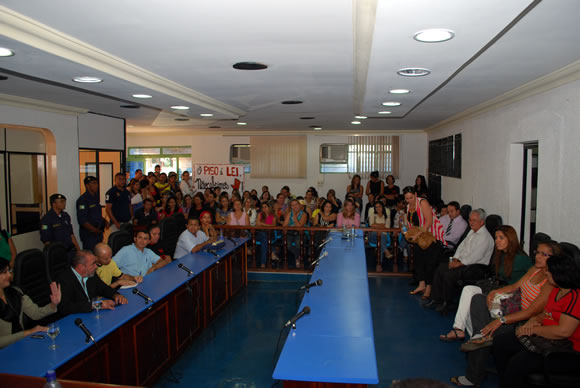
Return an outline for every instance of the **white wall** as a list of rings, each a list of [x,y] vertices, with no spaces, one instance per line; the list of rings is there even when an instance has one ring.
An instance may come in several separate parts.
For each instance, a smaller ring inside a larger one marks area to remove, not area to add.
[[[557,240],[580,244],[580,237],[577,231],[580,209],[575,203],[580,191],[580,148],[580,80],[568,84],[462,121],[428,132],[428,139],[432,140],[457,133],[462,133],[462,179],[442,177],[442,195],[445,201],[455,200],[485,208],[488,212],[502,215],[504,222],[513,226],[519,233],[522,175],[522,147],[517,143],[539,141],[537,231],[545,232]]]
[[[308,162],[306,179],[252,179],[251,175],[245,179],[245,188],[250,189],[254,188],[259,191],[263,185],[269,186],[271,193],[276,194],[282,186],[288,185],[293,193],[303,196],[308,186],[314,186],[324,197],[329,189],[334,188],[339,198],[344,198],[350,180],[346,174],[319,174],[319,148],[322,143],[348,143],[348,136],[331,136],[307,135],[307,154]],[[231,144],[249,144],[249,136],[193,135],[154,135],[139,133],[127,133],[127,147],[148,146],[163,146],[192,145],[192,163],[215,163],[228,164]],[[413,183],[415,178],[419,174],[425,174],[427,167],[427,137],[425,133],[412,133],[410,134],[398,134],[400,138],[400,177],[397,183],[401,187]]]
[[[124,142],[125,124],[124,120],[120,119],[96,114],[88,113],[78,117],[78,147],[82,148],[120,150],[124,150]]]
[[[67,210],[74,222],[76,218],[75,203],[79,195],[78,147],[77,122],[77,117],[63,114],[39,111],[23,108],[0,105],[0,124],[25,126],[49,129],[53,133],[56,143],[56,160],[50,160],[49,163],[57,164],[58,172],[58,191],[67,197]],[[35,247],[42,248],[38,231],[25,234],[14,236],[14,241],[18,251]],[[78,237],[78,228],[76,232]]]

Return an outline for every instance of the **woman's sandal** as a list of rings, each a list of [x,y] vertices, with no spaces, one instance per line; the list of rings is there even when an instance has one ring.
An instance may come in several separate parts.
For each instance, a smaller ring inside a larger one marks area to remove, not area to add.
[[[418,290],[410,291],[410,295],[416,295],[424,293],[425,289],[421,289],[423,290]]]
[[[449,337],[449,333],[444,335],[440,335],[440,340],[443,342],[449,342],[447,343],[456,342],[461,342],[465,340],[465,335],[462,337],[461,338],[458,334],[458,330],[461,331],[461,330],[453,328],[452,327],[453,334],[454,332],[455,337]]]

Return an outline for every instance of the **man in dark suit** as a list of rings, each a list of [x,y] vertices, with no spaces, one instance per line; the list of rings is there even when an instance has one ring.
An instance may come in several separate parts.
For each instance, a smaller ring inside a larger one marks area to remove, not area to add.
[[[71,267],[59,274],[56,282],[60,284],[62,297],[59,307],[59,318],[72,313],[84,313],[92,311],[92,298],[97,297],[102,297],[107,299],[102,301],[102,309],[114,309],[116,304],[127,304],[127,299],[118,293],[112,288],[107,285],[95,274],[97,266],[96,261],[96,257],[89,251],[79,251],[73,258]]]

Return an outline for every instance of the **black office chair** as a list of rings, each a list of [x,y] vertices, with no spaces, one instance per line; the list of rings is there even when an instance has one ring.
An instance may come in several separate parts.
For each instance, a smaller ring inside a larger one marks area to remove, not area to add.
[[[44,247],[43,253],[46,259],[46,270],[49,277],[49,281],[52,281],[52,279],[56,279],[58,274],[67,269],[67,267],[71,264],[68,258],[68,254],[66,248],[62,243],[58,242],[54,242]]]
[[[533,235],[530,240],[529,254],[533,259],[534,252],[537,248],[538,245],[543,242],[550,241],[551,237],[545,233],[539,232]]]
[[[50,303],[50,286],[49,277],[47,272],[46,261],[45,257],[42,251],[38,249],[28,249],[17,254],[14,266],[14,285],[20,288],[25,294],[29,296],[31,300],[39,306],[43,306]]]
[[[563,253],[564,253],[570,256],[576,260],[580,260],[580,249],[574,244],[566,242],[561,242],[560,245]]]
[[[160,243],[165,253],[173,258],[179,236],[183,230],[179,223],[172,217],[161,219],[160,224]]]
[[[501,216],[493,214],[486,216],[485,223],[486,229],[488,230],[492,237],[495,237],[495,232],[498,227],[504,224]]]
[[[187,223],[185,217],[183,213],[176,213],[171,216],[171,217],[176,223],[180,234],[186,229]]]
[[[460,214],[463,219],[468,222],[469,220],[469,216],[472,210],[472,206],[470,205],[464,204],[466,205],[461,206],[460,210]]]
[[[133,243],[133,235],[128,233],[124,231],[117,231],[112,233],[111,233],[108,239],[108,244],[112,250],[113,256],[122,248]]]
[[[133,235],[134,233],[133,223],[124,223],[120,226],[119,230],[131,234],[129,235]]]

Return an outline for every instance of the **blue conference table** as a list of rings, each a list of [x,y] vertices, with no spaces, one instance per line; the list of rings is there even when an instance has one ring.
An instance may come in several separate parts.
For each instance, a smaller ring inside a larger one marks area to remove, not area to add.
[[[93,343],[85,344],[85,334],[73,322],[80,317],[100,347],[100,342],[108,336],[117,331],[128,322],[154,309],[159,305],[159,301],[167,300],[169,296],[193,281],[198,281],[205,284],[210,281],[203,275],[221,265],[220,260],[226,262],[231,259],[233,252],[239,249],[244,252],[243,264],[245,267],[245,243],[248,238],[235,238],[237,245],[230,241],[226,241],[226,246],[217,252],[218,256],[206,251],[185,256],[146,276],[142,284],[136,286],[139,290],[154,300],[153,304],[146,304],[143,298],[132,293],[132,289],[123,289],[118,291],[128,299],[128,304],[116,306],[115,310],[100,310],[100,319],[96,319],[96,312],[72,314],[58,321],[60,335],[56,338],[57,350],[49,350],[50,340],[46,335],[42,340],[28,337],[0,350],[0,373],[6,373],[30,376],[44,376],[47,370],[56,370],[86,351],[96,347]],[[192,270],[195,274],[191,276],[177,266],[181,263]],[[229,269],[223,267],[227,273],[226,277],[231,281],[231,263]],[[125,381],[109,381],[117,383],[128,383]],[[144,383],[140,381],[134,381],[130,383]]]
[[[296,322],[296,328],[290,330],[273,374],[274,379],[283,380],[287,386],[315,386],[315,382],[365,385],[378,383],[378,378],[368,283],[368,277],[362,233],[359,229],[353,242],[340,239],[343,232],[330,232],[333,240],[325,246],[328,256],[321,261],[313,273],[310,281],[323,280],[322,286],[313,287],[303,298],[299,311],[308,305],[311,310],[310,314],[305,315]]]

